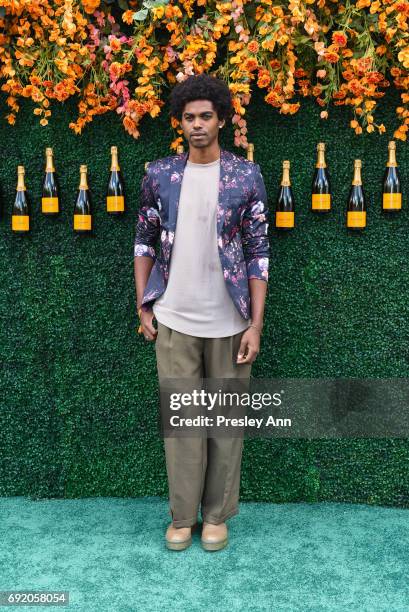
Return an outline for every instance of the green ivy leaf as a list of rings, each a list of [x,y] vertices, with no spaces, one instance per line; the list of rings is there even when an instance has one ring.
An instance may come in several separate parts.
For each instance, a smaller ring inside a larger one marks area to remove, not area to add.
[[[297,41],[303,44],[310,43],[311,41],[311,37],[309,36],[301,35],[297,37]]]
[[[142,4],[147,8],[156,8],[162,5],[168,4],[169,0],[144,0]]]
[[[250,29],[253,29],[254,27],[257,23],[256,19],[250,16],[247,17],[247,22]]]
[[[143,21],[147,16],[149,11],[148,9],[142,9],[133,14],[133,20],[139,21]]]

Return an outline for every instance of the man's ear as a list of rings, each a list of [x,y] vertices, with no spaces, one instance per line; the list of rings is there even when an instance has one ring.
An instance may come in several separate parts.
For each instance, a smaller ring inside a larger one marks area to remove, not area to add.
[[[225,120],[224,119],[221,121],[219,121],[219,128],[223,128],[225,124]]]

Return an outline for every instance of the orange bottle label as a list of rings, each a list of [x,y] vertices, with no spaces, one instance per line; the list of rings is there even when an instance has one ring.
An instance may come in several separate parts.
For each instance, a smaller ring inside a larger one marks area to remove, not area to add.
[[[30,219],[29,215],[12,215],[12,230],[15,231],[29,231],[29,219]]]
[[[330,210],[331,206],[331,194],[312,194],[312,209],[315,210]]]
[[[124,211],[124,196],[107,196],[107,211],[110,212],[117,212]]]
[[[366,211],[347,211],[347,227],[357,228],[366,227]]]
[[[42,212],[45,213],[58,212],[59,210],[58,201],[58,197],[43,197],[42,200]]]
[[[383,209],[401,209],[402,205],[402,194],[400,193],[384,193],[383,196]]]
[[[74,214],[74,230],[91,230],[91,222],[92,216],[88,214],[86,215]]]
[[[276,211],[276,227],[279,227],[290,228],[294,227],[294,211]]]

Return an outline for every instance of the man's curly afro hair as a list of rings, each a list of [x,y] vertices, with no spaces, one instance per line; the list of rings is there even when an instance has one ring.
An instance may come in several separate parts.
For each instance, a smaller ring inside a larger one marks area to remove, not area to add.
[[[186,79],[175,86],[172,90],[170,96],[170,115],[181,121],[184,108],[187,103],[199,99],[211,100],[219,120],[227,119],[231,117],[233,112],[231,93],[226,83],[216,77],[205,74],[191,75]]]

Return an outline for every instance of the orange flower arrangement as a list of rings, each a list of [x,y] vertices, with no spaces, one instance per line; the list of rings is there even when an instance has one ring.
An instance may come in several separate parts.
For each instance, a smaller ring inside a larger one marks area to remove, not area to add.
[[[409,125],[409,0],[292,0],[288,2],[237,0],[127,0],[122,0],[115,19],[111,12],[113,3],[96,0],[0,0],[0,80],[9,110],[5,118],[11,126],[15,123],[21,97],[35,101],[34,113],[42,125],[46,126],[51,115],[51,100],[62,102],[74,95],[79,95],[78,118],[69,125],[79,135],[95,115],[113,111],[119,116],[126,131],[135,138],[139,137],[140,122],[145,115],[156,117],[163,107],[165,94],[169,87],[193,74],[209,72],[226,80],[232,93],[235,146],[246,148],[248,144],[245,114],[255,85],[265,91],[264,101],[286,115],[299,111],[302,98],[311,97],[316,100],[321,119],[329,119],[331,104],[348,107],[352,110],[351,128],[357,133],[385,132],[386,128],[375,120],[376,108],[386,89],[393,85],[401,92],[401,102],[396,111],[401,123],[393,136],[406,141]],[[170,146],[174,149],[182,141],[180,125],[173,119],[170,124],[176,134]],[[127,35],[121,29],[132,30]]]

